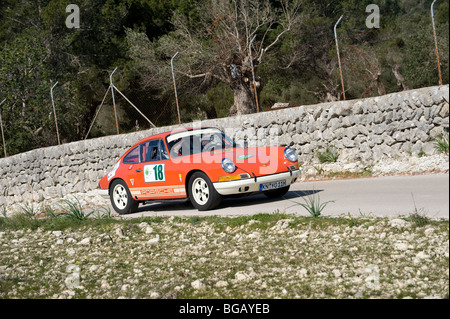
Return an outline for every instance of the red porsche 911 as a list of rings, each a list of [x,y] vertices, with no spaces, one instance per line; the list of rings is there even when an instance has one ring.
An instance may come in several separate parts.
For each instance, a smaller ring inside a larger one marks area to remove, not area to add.
[[[278,197],[287,193],[291,184],[295,182],[300,175],[298,156],[294,149],[287,147],[240,147],[219,129],[206,127],[167,132],[151,136],[140,141],[121,156],[111,171],[99,181],[99,194],[109,197],[114,210],[121,214],[136,212],[139,204],[153,200],[172,199],[189,199],[197,210],[208,210],[216,208],[226,196],[243,196],[262,193],[270,197]]]

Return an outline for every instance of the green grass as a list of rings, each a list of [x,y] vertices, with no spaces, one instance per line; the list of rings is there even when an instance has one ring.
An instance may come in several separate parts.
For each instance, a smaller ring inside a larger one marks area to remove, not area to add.
[[[297,205],[292,205],[291,207],[298,205],[306,209],[309,214],[313,217],[315,218],[319,217],[326,206],[330,203],[334,202],[335,201],[331,201],[321,202],[319,193],[314,194],[306,196],[306,197],[301,195],[303,194],[296,193],[304,202],[305,203],[301,203],[296,201],[290,200],[290,201],[295,203]]]
[[[21,210],[23,213],[24,214],[30,217],[33,217],[40,213],[40,211],[32,204],[27,203],[23,205],[21,205]]]
[[[416,212],[412,214],[404,220],[408,221],[412,222],[416,227],[422,227],[427,225],[431,223],[432,222],[428,217],[424,215],[419,213],[420,212]]]
[[[92,218],[84,220],[80,220],[69,218],[54,217],[40,218],[34,218],[22,213],[15,213],[8,217],[4,217],[0,218],[0,230],[19,230],[28,229],[35,230],[38,228],[48,231],[59,230],[63,230],[68,228],[72,228],[76,229],[81,227],[88,226],[96,227],[105,224],[117,223],[119,221],[112,219],[96,219]]]
[[[316,157],[317,155],[317,157],[321,163],[332,163],[336,162],[339,156],[337,151],[335,147],[331,146],[327,146],[325,150],[323,151],[318,151]]]
[[[445,132],[434,141],[436,150],[441,153],[445,153],[449,154],[449,131]]]
[[[126,231],[137,231],[137,224],[144,222],[151,224],[161,224],[169,218],[167,217],[143,217],[130,219],[105,217],[97,218],[92,215],[86,219],[64,218],[60,216],[40,218],[35,218],[21,212],[17,212],[9,216],[0,218],[0,231],[5,230],[35,230],[39,228],[45,231],[52,231],[70,229],[74,230],[85,227],[98,228],[114,224],[120,225]],[[174,217],[174,222],[182,222],[193,226],[200,227],[204,224],[213,225],[217,231],[225,231],[227,227],[234,228],[245,226],[247,230],[265,230],[271,228],[280,220],[289,220],[288,226],[292,228],[306,226],[317,229],[348,224],[348,218],[334,217],[324,217],[311,219],[310,217],[296,216],[275,212],[270,214],[266,213],[257,214],[249,216],[227,217],[216,216],[194,217],[186,218]],[[368,221],[354,218],[358,225]]]
[[[93,214],[96,212],[94,211],[89,212],[91,213],[85,213],[79,200],[75,197],[74,196],[74,201],[67,200],[63,200],[63,201],[66,205],[67,206],[61,205],[60,204],[60,208],[64,211],[63,212],[60,216],[77,220],[84,220],[88,218]]]

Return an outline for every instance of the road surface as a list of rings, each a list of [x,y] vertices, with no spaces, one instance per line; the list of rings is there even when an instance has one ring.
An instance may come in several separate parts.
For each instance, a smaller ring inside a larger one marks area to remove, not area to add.
[[[271,213],[276,212],[292,214],[303,216],[309,216],[308,212],[295,202],[304,203],[305,196],[319,196],[321,202],[331,201],[322,212],[321,216],[374,216],[383,217],[408,216],[416,211],[420,214],[432,218],[449,218],[449,174],[430,174],[428,175],[404,176],[390,176],[321,181],[298,182],[291,186],[290,190],[284,198],[270,199],[261,194],[247,197],[225,199],[216,210],[202,212],[198,211],[188,202],[156,202],[140,207],[138,212],[123,216],[129,218],[147,216],[207,216],[211,215],[230,216],[249,215],[261,213]]]

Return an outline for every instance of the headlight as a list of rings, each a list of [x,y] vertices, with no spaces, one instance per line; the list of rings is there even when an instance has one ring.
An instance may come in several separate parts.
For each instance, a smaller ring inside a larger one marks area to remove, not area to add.
[[[284,154],[285,158],[292,162],[297,162],[298,160],[298,156],[297,152],[293,149],[288,147],[286,147],[284,151]]]
[[[221,165],[225,172],[229,173],[233,173],[236,169],[236,167],[233,161],[227,158],[224,158],[221,163]]]

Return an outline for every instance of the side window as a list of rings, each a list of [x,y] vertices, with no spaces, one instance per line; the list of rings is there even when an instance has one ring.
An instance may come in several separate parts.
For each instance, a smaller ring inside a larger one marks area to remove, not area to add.
[[[139,146],[138,146],[133,149],[124,157],[123,162],[125,164],[136,164],[140,162],[139,153]]]
[[[159,140],[154,140],[143,143],[141,149],[141,154],[143,161],[144,162],[148,162],[165,160],[169,159],[166,149],[162,140],[158,139]]]
[[[161,156],[161,159],[164,160],[168,160],[169,158],[169,156],[166,148],[164,144],[163,140],[159,140],[159,148]]]

